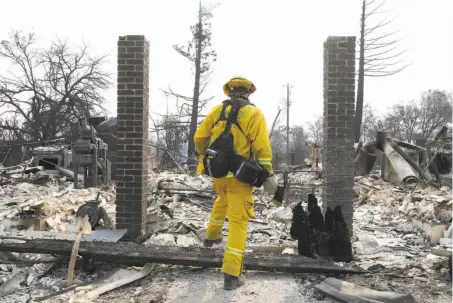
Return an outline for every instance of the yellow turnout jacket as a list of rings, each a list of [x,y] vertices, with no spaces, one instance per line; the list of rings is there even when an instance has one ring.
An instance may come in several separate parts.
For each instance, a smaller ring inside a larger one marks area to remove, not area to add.
[[[248,159],[252,152],[255,159],[261,165],[272,174],[272,152],[266,122],[262,111],[258,108],[252,105],[248,105],[241,108],[238,114],[237,120],[243,132],[238,127],[233,124],[231,128],[231,132],[234,138],[234,149],[235,153]],[[200,175],[203,171],[203,155],[208,146],[222,134],[226,126],[226,121],[218,121],[222,110],[223,104],[219,104],[214,107],[203,121],[195,133],[194,138],[195,149],[199,155],[199,162],[197,172]],[[225,115],[227,118],[231,108],[231,104],[225,109]],[[230,172],[225,178],[231,177],[234,175]]]

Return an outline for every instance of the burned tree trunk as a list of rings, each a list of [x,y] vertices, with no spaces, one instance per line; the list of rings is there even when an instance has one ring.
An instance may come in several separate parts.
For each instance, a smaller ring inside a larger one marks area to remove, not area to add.
[[[361,128],[363,108],[364,96],[364,91],[365,61],[364,54],[365,56],[365,1],[363,1],[362,8],[362,13],[360,35],[360,48],[359,67],[357,85],[356,107],[355,112],[354,135],[354,140],[356,143],[360,141],[361,132]]]
[[[192,109],[190,125],[189,136],[188,153],[188,157],[194,156],[195,152],[195,148],[193,138],[197,128],[198,116],[198,106],[200,91],[201,64],[202,44],[203,27],[202,26],[202,11],[201,2],[200,0],[199,13],[198,29],[197,42],[197,46],[195,62],[195,80],[193,96]]]

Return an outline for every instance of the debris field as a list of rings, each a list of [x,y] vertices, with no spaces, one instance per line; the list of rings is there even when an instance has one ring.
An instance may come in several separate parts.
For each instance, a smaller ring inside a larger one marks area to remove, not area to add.
[[[437,186],[422,182],[413,193],[381,180],[377,174],[372,173],[364,177],[356,177],[355,190],[357,197],[355,204],[354,229],[352,239],[354,259],[351,263],[368,271],[364,274],[302,273],[269,273],[246,271],[247,287],[242,288],[232,294],[221,290],[222,276],[218,269],[189,267],[167,264],[150,264],[140,268],[108,262],[94,262],[96,269],[89,270],[78,258],[72,288],[65,285],[69,258],[41,254],[0,251],[0,302],[178,302],[182,301],[209,302],[246,302],[260,300],[267,296],[274,302],[338,302],[314,288],[326,278],[333,277],[375,290],[410,294],[425,302],[451,302],[451,281],[448,271],[448,258],[451,254],[451,183],[447,181]],[[23,173],[0,187],[0,233],[2,242],[18,242],[11,237],[25,237],[31,239],[65,239],[74,240],[79,222],[75,215],[78,208],[86,202],[98,199],[111,221],[115,220],[115,185],[106,185],[100,188],[75,189],[65,177],[46,175],[44,170],[29,170],[26,179]],[[201,246],[214,197],[211,180],[203,176],[194,177],[170,172],[149,174],[147,233],[140,242],[144,246],[163,245],[189,248]],[[291,195],[286,206],[276,207],[261,189],[255,189],[255,217],[250,221],[246,252],[271,252],[277,254],[298,254],[297,243],[290,235],[294,207],[299,201],[306,208],[308,193],[314,192],[319,204],[322,204],[320,186],[322,181],[314,173],[290,173]],[[225,223],[224,236],[229,232]],[[218,245],[219,255],[222,247]]]

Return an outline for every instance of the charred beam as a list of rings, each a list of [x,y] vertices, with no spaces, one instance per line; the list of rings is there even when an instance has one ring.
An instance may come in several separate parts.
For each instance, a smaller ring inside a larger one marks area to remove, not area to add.
[[[79,255],[91,257],[99,261],[138,266],[142,266],[147,263],[170,264],[185,266],[204,267],[213,267],[218,268],[222,267],[223,252],[219,250],[191,247],[187,248],[174,246],[144,246],[136,243],[126,242],[121,244],[104,242],[81,242],[79,250]],[[244,261],[245,268],[249,270],[276,271],[292,273],[310,272],[315,273],[365,273],[363,269],[346,265],[344,266],[339,266],[327,261],[313,259],[297,255],[287,255],[262,252],[253,252],[246,255]],[[28,240],[24,243],[0,243],[0,251],[5,251],[25,253],[41,253],[46,254],[69,255],[71,254],[73,242],[63,240],[35,239],[33,240]]]

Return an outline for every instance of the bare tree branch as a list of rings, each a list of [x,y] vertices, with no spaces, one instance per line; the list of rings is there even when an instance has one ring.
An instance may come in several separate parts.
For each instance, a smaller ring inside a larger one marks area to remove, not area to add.
[[[370,54],[367,55],[367,58],[370,58],[380,56],[385,54],[390,53],[398,48],[396,46],[392,48],[381,52],[380,53]]]
[[[373,42],[376,42],[399,33],[399,29],[398,31],[396,31],[389,33],[383,35],[372,39],[368,39],[365,41],[367,41],[366,45],[373,45]],[[372,43],[367,43],[370,42]]]
[[[406,52],[408,50],[404,50],[392,56],[386,57],[376,57],[369,59],[365,59],[365,64],[370,63],[368,62],[381,61],[385,61],[391,59],[393,59],[400,56]]]
[[[376,7],[369,13],[364,16],[365,19],[374,14],[376,14],[377,10],[381,8],[385,3],[385,1],[382,1],[381,4],[380,4]]]
[[[383,20],[380,22],[375,26],[369,29],[366,29],[365,27],[365,33],[364,35],[365,37],[370,34],[377,29],[378,29],[387,25],[394,21],[394,19],[390,19],[392,20],[385,22],[385,20]]]
[[[372,1],[366,0],[364,3],[365,7],[366,7],[372,4],[378,0],[370,0]]]
[[[398,40],[394,40],[384,43],[375,43],[367,45],[365,45],[365,48],[364,48],[366,52],[369,52],[376,49],[380,49],[386,47],[391,46],[400,42],[401,42],[401,39],[396,39]],[[374,47],[369,47],[372,46]]]
[[[406,67],[410,65],[411,64],[408,64],[396,70],[390,71],[374,71],[374,72],[379,74],[374,74],[366,73],[365,76],[372,77],[383,77],[393,75],[400,72],[406,68]]]

